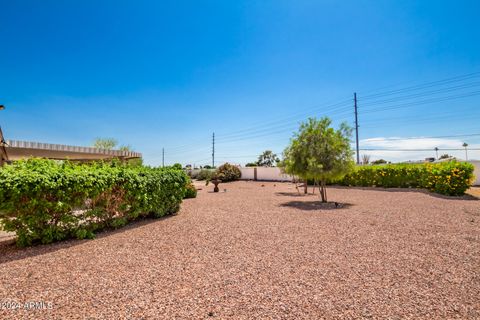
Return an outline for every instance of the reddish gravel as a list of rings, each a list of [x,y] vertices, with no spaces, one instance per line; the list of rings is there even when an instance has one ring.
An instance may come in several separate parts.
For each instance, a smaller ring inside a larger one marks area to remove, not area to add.
[[[7,301],[22,303],[32,301],[51,303],[51,309],[33,310],[0,310],[0,319],[28,318],[33,319],[208,319],[356,319],[360,318],[387,319],[480,319],[480,201],[469,199],[452,199],[415,191],[331,188],[329,192],[330,200],[340,202],[339,208],[318,205],[316,196],[298,196],[291,184],[281,183],[237,182],[219,185],[223,192],[216,194],[201,190],[197,199],[186,200],[179,215],[159,220],[141,221],[119,231],[102,233],[96,240],[72,241],[20,250],[4,244],[0,249],[0,300],[4,309]]]

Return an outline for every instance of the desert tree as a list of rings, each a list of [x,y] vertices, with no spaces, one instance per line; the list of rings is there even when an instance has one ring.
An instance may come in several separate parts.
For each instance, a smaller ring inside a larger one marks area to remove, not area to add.
[[[327,191],[326,187],[327,181],[331,181],[342,178],[346,174],[351,171],[354,166],[353,155],[350,144],[350,139],[352,130],[346,123],[342,123],[338,129],[331,128],[332,121],[329,118],[325,117],[319,120],[315,118],[310,118],[305,122],[301,124],[299,130],[291,140],[289,145],[284,152],[284,159],[281,164],[285,172],[292,175],[297,176],[305,180],[305,186],[308,180],[312,180],[320,185],[320,194],[322,202],[327,202]]]
[[[274,153],[270,150],[265,150],[258,158],[257,164],[258,166],[269,167],[274,167],[279,161],[279,159],[275,153]]]
[[[368,165],[370,162],[370,155],[366,154],[363,154],[362,157],[362,164],[364,165]]]
[[[93,146],[93,147],[102,149],[111,150],[115,148],[118,144],[117,140],[112,138],[98,138],[94,141]]]
[[[467,149],[468,145],[465,141],[462,145],[465,149],[465,160],[468,160],[468,153]]]

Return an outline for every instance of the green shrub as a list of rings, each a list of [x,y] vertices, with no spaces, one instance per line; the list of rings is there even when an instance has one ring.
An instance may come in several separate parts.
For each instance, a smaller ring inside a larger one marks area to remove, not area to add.
[[[474,168],[472,164],[461,162],[452,161],[450,162],[418,164],[397,164],[374,166],[359,166],[351,173],[345,176],[342,180],[338,181],[339,184],[351,186],[373,186],[389,188],[391,187],[408,188],[423,188],[440,194],[456,196],[463,195],[470,186],[473,180],[473,174]]]
[[[207,169],[201,169],[196,175],[196,177],[193,176],[195,175],[192,175],[192,178],[195,178],[198,180],[210,180],[213,176],[215,174],[215,170]]]
[[[223,182],[227,182],[234,181],[240,179],[241,175],[241,172],[239,168],[235,166],[228,163],[226,163],[217,168],[216,173],[219,179]]]
[[[186,187],[185,199],[190,198],[196,198],[197,194],[197,190],[193,184],[193,183],[190,182]]]
[[[0,168],[0,223],[6,231],[16,232],[18,245],[23,246],[39,243],[48,243],[74,237],[82,239],[94,237],[94,232],[106,228],[118,228],[139,217],[153,216],[158,217],[178,211],[181,202],[185,194],[188,178],[183,171],[166,168],[135,167],[112,163],[77,164],[40,159],[28,159]]]
[[[181,164],[180,163],[176,163],[172,165],[171,168],[178,170],[182,170],[183,168]]]

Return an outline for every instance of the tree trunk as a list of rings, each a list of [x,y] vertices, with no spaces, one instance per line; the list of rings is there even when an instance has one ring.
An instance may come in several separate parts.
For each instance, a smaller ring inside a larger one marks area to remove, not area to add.
[[[326,183],[323,179],[320,183],[321,187],[320,191],[321,197],[323,203],[327,202],[327,196]]]
[[[307,194],[308,192],[308,183],[306,179],[304,182],[304,194]]]

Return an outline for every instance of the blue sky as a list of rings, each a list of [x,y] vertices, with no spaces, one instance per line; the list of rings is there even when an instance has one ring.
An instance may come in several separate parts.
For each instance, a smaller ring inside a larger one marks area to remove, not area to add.
[[[209,164],[212,132],[217,133],[217,162],[244,163],[253,160],[262,150],[271,149],[278,153],[283,150],[298,122],[309,116],[330,116],[336,121],[353,121],[353,92],[358,92],[361,147],[366,148],[388,148],[407,149],[443,147],[452,148],[466,140],[472,147],[480,147],[480,136],[400,140],[405,137],[430,137],[480,133],[480,74],[471,74],[480,71],[480,1],[128,1],[0,1],[0,76],[0,103],[8,108],[0,113],[0,123],[8,139],[24,140],[89,146],[96,137],[112,137],[144,154],[145,163],[160,165],[162,146],[166,151],[166,162]],[[406,152],[364,151],[373,157],[394,160],[416,159],[435,155],[431,152]],[[389,92],[463,75],[469,76],[397,93]],[[471,150],[470,157],[480,158],[480,152]],[[448,152],[463,158],[464,152]],[[368,97],[383,92],[391,94]]]

